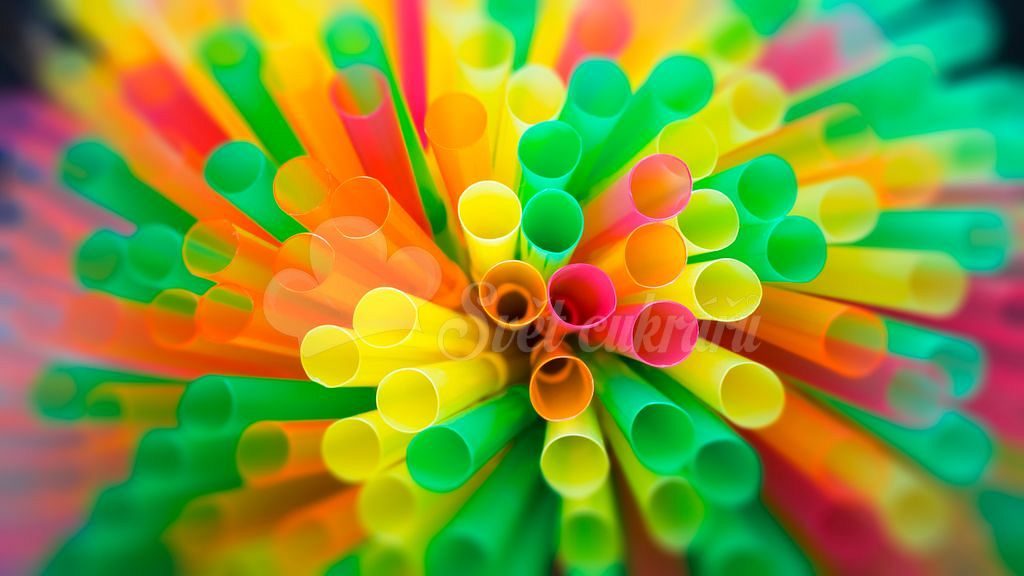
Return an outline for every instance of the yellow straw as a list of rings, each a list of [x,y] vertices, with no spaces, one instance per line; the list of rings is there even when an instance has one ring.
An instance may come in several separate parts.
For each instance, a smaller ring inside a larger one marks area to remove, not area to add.
[[[706,107],[696,115],[697,119],[705,124],[714,135],[720,154],[727,154],[741,145],[776,129],[782,122],[786,101],[784,90],[775,79],[763,73],[751,72],[745,74],[718,91]]]
[[[324,435],[321,446],[321,453],[328,470],[336,477],[346,483],[357,483],[367,480],[404,457],[406,447],[414,435],[396,430],[386,424],[378,411],[371,411],[359,415],[339,420],[328,428]]]
[[[520,137],[531,126],[540,122],[556,119],[565,100],[566,90],[564,83],[552,69],[537,65],[528,65],[521,68],[511,75],[506,86],[504,102],[498,126],[497,141],[494,158],[494,179],[514,189],[518,187],[520,171],[520,165],[518,159],[518,145]]]
[[[487,329],[480,319],[462,314],[391,287],[380,287],[369,291],[361,297],[353,312],[353,330],[362,342],[371,347],[382,349],[392,349],[400,346],[404,350],[435,351],[449,359],[470,357],[478,353],[486,343]]]
[[[619,516],[617,513],[611,481],[604,481],[599,488],[587,497],[578,499],[564,498],[562,503],[559,556],[566,565],[599,571],[620,561],[623,551],[623,538]]]
[[[474,277],[479,278],[494,265],[503,261],[514,259],[518,243],[521,218],[521,205],[515,192],[503,184],[493,181],[483,181],[469,186],[460,197],[458,205],[458,215],[466,240]]]
[[[444,359],[443,355],[436,352],[411,349],[400,347],[388,349],[375,348],[358,339],[351,330],[333,325],[323,325],[310,330],[304,337],[300,346],[301,363],[309,379],[327,387],[350,386],[377,386],[383,377],[398,368],[434,363]]]
[[[739,230],[739,219],[737,211],[731,200],[724,194],[716,190],[708,189],[699,189],[692,192],[688,206],[676,217],[677,224],[684,237],[688,255],[697,255],[721,250],[731,245],[736,238]]]
[[[631,301],[639,301],[642,297],[676,301],[688,307],[698,319],[726,322],[738,321],[751,315],[757,308],[761,301],[762,291],[761,283],[755,273],[747,266],[738,260],[724,258],[705,262],[687,265],[680,276],[670,284],[664,287],[642,293],[629,299]]]
[[[853,177],[845,177],[799,188],[796,203],[790,214],[805,216],[818,224],[829,243],[853,243],[863,238],[873,230],[878,219],[879,205],[875,192],[869,184],[861,179]]]
[[[608,481],[609,463],[595,409],[591,407],[572,419],[547,423],[546,435],[540,463],[542,475],[551,487],[562,496],[568,498],[583,498],[592,494]]]
[[[458,68],[460,89],[474,95],[483,105],[489,118],[500,118],[502,102],[514,54],[515,41],[507,29],[493,21],[485,20],[475,25],[454,49]],[[490,122],[487,127],[488,139],[492,147],[496,144],[497,122]]]

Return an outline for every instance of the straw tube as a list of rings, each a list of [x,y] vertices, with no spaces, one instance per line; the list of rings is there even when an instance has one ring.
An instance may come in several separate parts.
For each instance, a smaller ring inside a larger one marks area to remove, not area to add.
[[[335,420],[311,420],[307,421],[269,421],[257,422],[246,429],[239,440],[236,456],[239,472],[247,483],[262,484],[271,484],[287,479],[296,478],[320,472],[325,469],[320,447],[324,433]]]
[[[701,262],[723,258],[733,258],[747,264],[763,282],[779,282],[802,283],[810,282],[819,275],[826,263],[827,248],[825,238],[820,228],[809,219],[799,216],[788,216],[780,220],[757,224],[751,223],[743,226],[734,242],[728,247],[719,251],[696,256],[692,261]]]
[[[782,123],[786,102],[786,95],[782,87],[771,75],[755,72],[743,73],[725,85],[696,117],[706,125],[713,133],[721,154],[726,154],[747,142],[775,130]]]
[[[448,192],[448,197],[452,206],[457,206],[464,190],[474,183],[491,179],[491,147],[487,136],[488,124],[496,121],[493,117],[489,117],[482,104],[471,95],[459,92],[445,94],[431,103],[427,111],[424,128]]]
[[[610,467],[595,409],[590,408],[571,419],[548,423],[544,444],[540,459],[541,473],[550,486],[564,498],[585,498],[591,495],[607,482]]]
[[[506,87],[504,105],[500,117],[494,157],[494,178],[512,188],[517,188],[520,174],[518,158],[518,144],[524,132],[532,126],[538,123],[555,119],[562,107],[567,92],[561,78],[549,68],[538,65],[527,65],[515,71],[510,77]]]
[[[878,201],[874,190],[868,183],[861,179],[853,177],[844,177],[799,188],[796,202],[791,213],[809,218],[819,226],[829,243],[849,243],[858,241],[866,236],[874,229],[879,217]]]
[[[412,435],[395,429],[385,423],[379,411],[375,410],[339,420],[333,424],[325,431],[320,448],[323,460],[328,470],[338,479],[347,483],[356,483],[363,482],[402,459]]]
[[[255,290],[262,290],[270,280],[271,269],[276,251],[275,246],[245,231],[226,220],[197,222],[184,237],[182,256],[186,267],[192,274],[219,283],[228,283]]]
[[[522,202],[527,202],[539,191],[549,188],[565,190],[580,162],[582,151],[582,141],[580,136],[572,126],[562,121],[550,120],[533,125],[524,131],[518,143],[517,153],[522,172],[518,188],[518,194]]]
[[[755,158],[743,164],[716,174],[697,182],[697,188],[711,188],[724,194],[733,202],[741,223],[757,223],[775,221],[785,216],[793,208],[797,194],[797,182],[793,170],[787,162],[778,156],[768,155]]]
[[[762,286],[756,274],[747,266],[738,260],[724,258],[688,265],[677,279],[667,286],[642,293],[634,296],[626,301],[638,300],[649,297],[674,301],[683,304],[699,319],[726,322],[740,320],[751,315],[759,306],[762,296]]]
[[[464,191],[458,202],[458,215],[466,240],[474,275],[478,277],[496,263],[514,258],[518,242],[522,212],[520,201],[512,190],[499,182],[491,181],[484,181],[473,184]]]
[[[641,361],[649,365],[660,367],[673,366],[683,361],[692,352],[698,336],[698,325],[693,313],[680,303],[672,301],[658,301],[642,304],[631,304],[619,306],[610,318],[593,329],[582,333],[581,338],[590,346],[599,346]]]
[[[531,403],[537,414],[548,421],[563,421],[575,418],[585,411],[591,403],[594,392],[594,380],[590,370],[584,361],[572,353],[567,346],[562,345],[547,351],[543,345],[539,345],[530,353],[533,367],[529,384],[529,392]]]
[[[739,227],[739,218],[737,210],[728,196],[712,189],[702,188],[693,191],[686,209],[677,216],[676,222],[685,240],[688,255],[698,255],[723,249],[731,245],[738,235]]]
[[[522,216],[520,252],[523,260],[532,265],[546,278],[569,261],[582,236],[584,225],[583,213],[577,201],[569,194],[561,190],[553,189],[545,189],[538,192],[524,204]]]
[[[638,227],[632,231],[623,239],[591,257],[590,261],[606,272],[615,285],[617,294],[622,297],[641,291],[659,288],[670,284],[677,279],[684,269],[687,257],[686,246],[679,230],[670,224],[662,222],[652,222]]]
[[[624,545],[620,518],[616,509],[615,498],[611,481],[604,481],[597,490],[584,498],[565,498],[562,503],[559,541],[560,545],[559,554],[563,562],[570,566],[577,566],[587,569],[601,569],[611,565],[621,558]]]
[[[517,330],[530,325],[547,309],[547,286],[543,276],[528,263],[517,260],[508,260],[494,265],[481,278],[479,285],[481,306],[489,318],[502,328]]]
[[[468,31],[455,48],[456,63],[458,70],[458,83],[462,90],[476,97],[484,107],[487,118],[492,119],[487,128],[487,141],[492,150],[495,144],[498,128],[496,119],[501,117],[502,99],[514,57],[515,45],[514,39],[507,29],[499,24],[490,20],[481,20]]]
[[[556,271],[548,281],[548,307],[556,331],[567,332],[574,332],[593,327],[607,319],[614,311],[617,299],[614,286],[606,274],[597,267],[587,264],[571,264]]]

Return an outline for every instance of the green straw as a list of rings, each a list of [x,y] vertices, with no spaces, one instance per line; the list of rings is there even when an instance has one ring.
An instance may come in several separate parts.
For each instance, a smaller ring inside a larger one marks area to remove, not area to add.
[[[32,394],[33,403],[42,415],[48,418],[63,420],[76,420],[86,417],[86,399],[93,390],[105,384],[160,385],[174,384],[174,380],[159,377],[81,365],[56,364],[48,367],[33,383]]]
[[[487,12],[493,20],[505,27],[511,34],[515,42],[515,50],[513,60],[513,69],[518,69],[524,65],[530,49],[530,45],[536,22],[538,5],[538,0],[487,0],[486,5]]]
[[[595,369],[595,385],[599,398],[631,447],[638,461],[650,470],[659,474],[675,474],[691,461],[695,452],[694,424],[688,413],[672,402],[668,398],[613,357],[601,354],[588,357],[588,364]]]
[[[239,487],[243,483],[235,461],[238,443],[245,425],[240,424],[217,431],[191,431],[180,428],[170,429],[158,429],[148,432],[140,441],[132,473],[132,479],[141,482],[173,482],[177,491],[186,494],[186,500],[202,494]]]
[[[748,224],[742,227],[735,241],[728,247],[717,252],[701,254],[691,258],[690,262],[700,262],[722,258],[733,258],[749,266],[758,276],[762,282],[783,282],[804,283],[815,279],[823,268],[826,260],[826,241],[819,227],[810,220],[799,216],[789,216],[778,221],[758,224]]]
[[[755,223],[775,221],[787,215],[795,204],[797,195],[797,181],[794,171],[786,161],[776,155],[766,155],[751,160],[745,163],[696,182],[693,189],[714,189],[726,195],[733,203],[739,216],[741,223]]]
[[[1024,574],[1024,530],[1020,520],[1024,515],[1024,495],[1009,493],[997,490],[983,490],[978,497],[978,507],[981,514],[990,528],[996,548],[1010,573],[1017,574]]]
[[[449,492],[458,488],[466,482],[504,446],[536,418],[525,387],[515,386],[502,395],[442,423],[426,429],[415,436],[407,448],[407,462],[410,474],[417,483],[424,488],[435,492]]]
[[[328,567],[325,572],[325,576],[361,576],[362,572],[360,565],[359,550],[345,556]]]
[[[580,161],[582,150],[582,139],[573,127],[564,122],[555,120],[537,123],[526,130],[520,139],[518,147],[518,157],[523,170],[518,191],[521,202],[526,203],[539,191],[549,188],[565,190]]]
[[[952,385],[952,393],[954,397],[962,399],[972,396],[982,382],[986,366],[986,360],[983,348],[978,343],[956,336],[885,317],[884,321],[888,336],[888,351],[893,354],[935,363],[949,375]]]
[[[596,162],[610,132],[614,128],[630,100],[631,90],[628,78],[614,61],[600,58],[589,58],[577,65],[569,80],[564,106],[558,119],[573,127],[581,137],[582,143],[581,160],[567,189],[576,197],[585,200],[589,195],[588,185]]]
[[[225,143],[213,151],[207,160],[204,171],[205,178],[212,188],[230,201],[265,230],[279,240],[283,241],[294,235],[306,232],[305,228],[280,208],[274,199],[273,182],[277,168],[256,145],[242,141]]]
[[[533,574],[546,574],[551,573],[557,539],[557,525],[559,509],[559,500],[555,493],[542,487],[536,491],[529,505],[530,512],[522,515],[513,533],[520,535],[509,539],[499,563],[497,574],[505,576],[515,576]]]
[[[754,28],[761,36],[770,36],[776,33],[800,8],[800,0],[734,0],[736,8],[747,17]]]
[[[158,287],[151,284],[139,282],[130,272],[127,257],[128,238],[112,230],[100,229],[86,238],[77,251],[75,259],[75,273],[80,283],[88,289],[105,292],[125,299],[147,303],[152,301],[160,291]]]
[[[232,426],[244,425],[261,420],[288,420],[339,419],[375,409],[375,388],[326,388],[314,382],[306,381],[211,375],[202,377],[189,384],[179,406],[178,418],[183,428],[208,431],[223,430]]]
[[[788,576],[806,575],[810,576],[813,572],[808,560],[758,500],[742,509],[710,508],[688,554],[688,558],[692,563],[691,570],[698,573],[713,576],[737,574],[784,574]]]
[[[168,226],[157,224],[149,224],[140,227],[128,240],[126,255],[129,275],[140,283],[153,286],[160,290],[175,288],[181,288],[197,294],[204,294],[214,283],[193,275],[186,268],[182,257],[183,243],[183,235]]]
[[[522,533],[515,533],[520,518],[529,519],[533,514],[537,498],[548,490],[541,483],[538,463],[543,435],[543,427],[535,427],[521,435],[495,470],[462,507],[451,520],[429,543],[426,553],[426,571],[430,574],[493,574],[499,567],[499,561],[506,546],[517,545]]]
[[[706,105],[713,93],[714,83],[711,71],[703,61],[692,56],[676,55],[662,60],[630,99],[615,126],[609,134],[590,179],[591,183],[598,182],[617,172],[638,153],[670,122],[692,116]]]
[[[954,1],[943,4],[941,11],[937,11],[929,4],[922,4],[909,12],[900,15],[899,20],[912,25],[899,25],[885,28],[886,36],[897,46],[925,46],[940,72],[947,73],[953,72],[971,64],[978,63],[993,54],[1002,40],[1001,30],[992,7],[986,2]]]
[[[290,159],[305,154],[302,146],[265,86],[261,78],[262,54],[255,38],[246,30],[239,28],[227,28],[213,32],[200,47],[199,58],[270,154],[279,165]]]
[[[546,278],[569,261],[582,236],[584,223],[582,210],[576,199],[566,192],[555,189],[544,189],[534,195],[524,206],[522,216],[520,253],[521,259],[534,266]]]
[[[877,225],[871,233],[855,244],[862,246],[937,251],[946,252],[967,270],[978,272],[995,272],[1007,264],[1012,248],[1009,225],[1001,214],[989,211],[947,210],[930,211],[918,210],[901,211],[884,211],[879,214]]]
[[[72,144],[65,152],[59,167],[60,178],[63,183],[87,199],[117,215],[139,226],[152,223],[165,224],[184,234],[195,222],[194,218],[134,175],[124,159],[105,144],[94,140],[84,140]]]

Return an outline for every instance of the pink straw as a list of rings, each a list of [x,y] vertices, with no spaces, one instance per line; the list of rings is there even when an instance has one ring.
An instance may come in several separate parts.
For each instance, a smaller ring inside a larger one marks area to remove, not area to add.
[[[681,362],[693,351],[698,335],[698,323],[691,311],[680,303],[669,301],[660,301],[651,303],[620,306],[609,319],[588,332],[582,333],[581,337],[590,345],[603,345],[611,350],[632,357],[654,367],[669,367]]]
[[[614,286],[608,276],[600,269],[590,264],[571,264],[557,270],[551,277],[548,284],[548,309],[556,331],[562,333],[576,332],[596,326],[609,318],[616,308],[616,295]]]

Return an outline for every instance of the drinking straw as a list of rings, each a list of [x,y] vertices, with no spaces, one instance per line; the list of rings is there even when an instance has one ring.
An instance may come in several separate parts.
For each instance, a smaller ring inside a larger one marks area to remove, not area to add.
[[[878,368],[886,354],[887,336],[886,326],[880,317],[862,308],[768,286],[764,290],[764,296],[758,310],[757,327],[740,325],[740,329],[747,330],[758,338],[845,376],[854,378],[866,376]]]
[[[597,392],[604,408],[621,433],[638,462],[648,469],[659,474],[676,474],[692,459],[695,449],[693,424],[687,413],[620,362],[607,355],[595,356],[588,358],[596,373]]]
[[[519,199],[523,202],[527,202],[537,193],[548,188],[565,190],[580,162],[582,151],[582,141],[580,135],[567,123],[556,120],[549,120],[532,125],[523,132],[519,140],[517,153],[522,172],[518,190]]]
[[[537,16],[538,4],[535,0],[524,2],[518,2],[507,0],[488,0],[486,4],[487,13],[494,20],[506,28],[513,37],[515,49],[512,66],[517,71],[524,66],[529,50]]]
[[[426,109],[426,88],[427,82],[425,66],[426,51],[421,48],[426,45],[424,15],[425,7],[420,1],[403,1],[401,14],[396,14],[396,40],[398,51],[397,57],[401,88],[406,98],[412,120],[418,131],[420,141],[427,141],[423,126]]]
[[[515,41],[511,33],[504,27],[490,19],[482,19],[469,26],[464,36],[458,39],[454,51],[457,74],[457,84],[460,90],[475,96],[481,103],[486,111],[487,118],[494,119],[487,127],[488,142],[494,148],[498,128],[496,119],[501,117],[503,97],[506,83],[512,67],[515,49]]]
[[[750,72],[741,75],[729,82],[719,90],[704,109],[696,115],[696,119],[704,124],[713,134],[720,153],[725,155],[748,142],[777,129],[781,123],[786,103],[786,96],[778,82],[770,75],[757,72]]]
[[[536,193],[523,207],[520,249],[522,259],[537,269],[546,278],[568,262],[583,233],[584,223],[583,213],[577,201],[569,194],[561,190],[553,189],[545,189]]]
[[[331,72],[320,51],[310,44],[272,44],[267,51],[267,67],[264,72],[264,81],[273,98],[277,101],[284,116],[311,157],[326,166],[334,176],[342,180],[364,174],[359,159],[342,122],[332,107],[328,94]]]
[[[410,474],[419,485],[434,492],[450,492],[460,487],[495,454],[506,444],[533,421],[535,417],[529,403],[526,390],[522,387],[511,387],[503,394],[445,422],[433,426],[417,434],[408,447],[407,458]],[[521,456],[510,458],[506,455],[505,461],[517,462]],[[536,463],[536,457],[531,454],[529,459]]]
[[[692,177],[686,164],[676,157],[661,154],[657,154],[640,159],[627,173],[590,201],[584,205],[584,231],[576,256],[581,257],[624,236],[642,224],[668,220],[677,216],[687,206],[692,188]]]
[[[94,366],[63,364],[55,364],[46,368],[33,382],[31,396],[33,405],[45,418],[63,420],[76,420],[86,416],[86,400],[94,390],[103,386],[155,386],[161,388],[175,384],[176,380],[136,373],[111,370]]]
[[[631,91],[629,80],[614,61],[600,58],[588,58],[578,64],[569,79],[564,105],[558,119],[572,126],[580,136],[582,143],[581,157],[568,189],[576,198],[584,199],[588,197],[592,172],[609,133],[617,123],[630,99]]]
[[[962,268],[974,272],[994,272],[1005,266],[1009,257],[1011,241],[1008,225],[1003,216],[995,212],[985,211],[944,210],[934,211],[912,210],[889,210],[879,213],[877,225],[864,237],[857,242],[858,246],[941,251],[953,257]]]
[[[499,182],[487,180],[470,185],[462,194],[458,202],[458,218],[467,242],[471,265],[475,276],[479,277],[494,264],[515,258],[518,243],[521,218],[521,208],[520,201],[512,190]]]
[[[199,49],[198,56],[218,84],[277,163],[282,163],[293,157],[303,154],[303,148],[265,86],[261,77],[263,66],[263,56],[255,38],[242,28],[224,28],[216,31],[205,39]]]
[[[693,256],[725,249],[735,240],[739,230],[739,219],[737,210],[730,198],[716,190],[704,188],[693,190],[688,207],[677,216],[676,223],[684,238],[687,254]]]
[[[531,505],[532,513],[520,517],[514,533],[525,534],[523,538],[506,543],[499,564],[505,568],[504,574],[539,574],[551,569],[554,562],[557,533],[557,526],[559,510],[559,499],[553,492],[541,489]]]
[[[553,67],[564,43],[571,19],[575,13],[580,0],[559,0],[551,2],[539,2],[535,29],[529,46],[527,62]]]
[[[275,331],[296,340],[300,339],[309,331],[316,327],[324,325],[351,325],[355,296],[352,297],[350,288],[333,281],[338,275],[332,275],[322,282],[304,270],[291,268],[280,271],[272,277],[262,293],[261,311],[268,325]],[[340,294],[334,290],[341,290]]]
[[[541,473],[550,487],[565,498],[579,499],[588,497],[608,483],[609,463],[595,409],[589,408],[572,419],[547,423],[544,445],[540,458]]]
[[[353,331],[367,346],[383,349],[413,349],[439,351],[449,359],[466,358],[479,353],[480,342],[486,340],[487,328],[480,319],[451,310],[389,287],[381,287],[369,291],[360,299],[353,316]]]
[[[600,484],[597,490],[582,498],[566,498],[562,500],[559,536],[559,557],[567,566],[575,566],[585,570],[602,570],[621,560],[624,546],[622,530],[611,482],[607,480]]]
[[[679,230],[670,224],[662,222],[653,222],[640,226],[628,233],[626,237],[605,249],[590,257],[590,261],[606,272],[614,284],[618,295],[627,296],[640,291],[663,287],[670,284],[678,278],[686,264],[686,246]]]
[[[424,128],[448,192],[450,205],[457,206],[461,195],[472,183],[491,179],[491,148],[487,136],[487,127],[490,122],[496,122],[497,118],[489,118],[482,104],[473,96],[460,92],[450,92],[430,103],[425,120]]]
[[[614,128],[608,135],[606,142],[615,142],[614,146],[605,145],[602,149],[599,162],[591,178],[593,182],[600,181],[619,170],[629,159],[633,157],[670,122],[692,116],[702,108],[711,98],[714,82],[711,72],[701,60],[686,55],[674,55],[660,61],[629,101]]]
[[[268,352],[293,356],[298,356],[298,339],[277,331],[269,322],[264,312],[260,297],[240,288],[225,284],[220,284],[211,288],[199,298],[196,309],[196,322],[200,337],[214,342],[235,345]]]
[[[85,239],[79,248],[75,257],[75,274],[79,282],[85,287],[92,290],[100,290],[124,298],[141,302],[150,302],[160,290],[158,286],[137,281],[130,272],[127,256],[128,238],[111,230],[100,229]]]
[[[796,202],[790,214],[807,217],[820,227],[828,243],[848,243],[860,241],[875,228],[879,215],[878,201],[874,190],[865,180],[855,177],[843,177],[802,187],[798,190]]]
[[[856,247],[836,247],[830,248],[827,262],[817,278],[805,284],[792,284],[787,287],[803,292],[896,310],[911,312],[933,317],[949,316],[956,310],[964,299],[967,281],[964,270],[947,254],[935,252]]]
[[[352,416],[339,420],[330,426],[323,435],[321,446],[321,454],[328,471],[344,483],[354,484],[363,482],[403,459],[408,443],[412,440],[412,435],[392,428],[382,417],[379,411],[373,410],[356,416]]]
[[[353,386],[376,387],[380,380],[394,370],[403,367],[434,363],[444,358],[435,352],[398,347],[386,349],[376,348],[359,339],[349,329],[331,325],[323,325],[311,329],[303,338],[300,347],[300,359],[304,370],[309,379],[326,387]]]
[[[553,321],[555,330],[563,333],[576,332],[596,326],[611,316],[615,309],[616,297],[614,286],[606,274],[597,267],[587,264],[578,263],[565,266],[557,270],[548,280],[548,310]]]
[[[283,570],[308,572],[321,571],[343,551],[351,550],[365,538],[364,532],[355,521],[356,505],[359,489],[347,488],[305,506],[295,507],[295,511],[281,519],[272,529],[272,544],[275,558]]]
[[[692,30],[692,35],[682,47],[686,52],[701,57],[708,64],[716,78],[729,79],[733,78],[747,68],[761,67],[757,60],[769,42],[759,34],[749,19],[744,14],[721,11],[702,23],[701,28]],[[770,43],[776,42],[779,37],[773,36]]]
[[[128,272],[140,283],[161,288],[182,288],[200,294],[206,292],[213,284],[190,273],[185,266],[182,254],[184,239],[182,233],[162,224],[148,224],[139,227],[135,233],[127,240],[124,257]]]
[[[612,176],[597,184],[595,188],[603,188],[604,183],[619,178],[641,159],[654,154],[665,154],[677,157],[685,162],[694,180],[706,178],[715,171],[720,153],[719,146],[715,136],[704,122],[695,117],[670,122],[637,154],[621,169]]]
[[[261,420],[302,420],[344,417],[372,409],[374,405],[374,390],[360,388],[329,390],[313,382],[227,376],[205,376],[190,383],[179,407],[179,421],[184,428],[208,432],[225,429],[230,426],[242,426]],[[288,394],[281,394],[284,389]]]
[[[758,429],[769,426],[779,418],[787,401],[787,395],[778,376],[766,366],[749,360],[725,348],[703,341],[698,346],[699,350],[682,363],[665,369],[666,373],[734,425],[746,429]]]
[[[137,177],[122,157],[102,142],[92,140],[78,141],[69,147],[60,161],[60,181],[87,199],[137,225],[152,223],[163,223],[183,233],[195,222],[194,218]]]
[[[273,195],[276,203],[283,212],[297,221],[308,230],[315,230],[332,217],[327,198],[340,183],[322,162],[310,156],[299,156],[284,163],[278,168],[273,181]]]
[[[273,245],[249,233],[230,222],[225,220],[197,222],[185,235],[182,254],[184,263],[189,272],[196,276],[220,283],[227,283],[254,290],[263,290],[270,278],[275,249]]]
[[[790,574],[811,574],[812,569],[808,560],[790,539],[789,535],[781,528],[759,502],[754,502],[742,510],[722,508],[709,508],[708,513],[691,546],[694,551],[694,570],[703,573],[718,575],[730,574],[741,567],[747,567],[767,573]]]
[[[631,7],[617,0],[606,2],[591,0],[582,0],[571,21],[555,68],[561,77],[568,78],[581,59],[592,55],[613,58],[617,57],[629,43],[634,34]]]
[[[481,277],[479,285],[479,297],[481,306],[488,317],[502,328],[516,330],[530,326],[547,308],[547,287],[543,276],[533,266],[518,260],[508,260],[494,265]]]
[[[761,223],[752,223],[742,226],[735,241],[728,247],[719,251],[696,256],[693,261],[700,262],[723,258],[733,258],[742,262],[755,272],[762,282],[779,282],[802,283],[811,282],[821,274],[826,264],[826,252],[831,262],[831,249],[827,250],[824,235],[814,222],[801,216],[787,216],[779,220]]]
[[[355,64],[342,69],[332,82],[330,89],[333,104],[351,138],[366,174],[379,180],[424,231],[430,234],[432,229],[424,212],[425,207],[419,194],[411,163],[395,113],[395,105],[387,79],[379,69],[363,64]]]
[[[797,197],[797,183],[791,166],[778,156],[768,155],[757,157],[745,163],[700,181],[696,185],[701,188],[710,188],[720,192],[729,198],[736,210],[741,223],[759,223],[775,221],[783,217],[792,209]]]
[[[485,574],[494,573],[499,568],[497,564],[504,549],[514,541],[515,529],[535,498],[542,496],[545,489],[540,481],[537,461],[542,437],[540,427],[535,427],[518,439],[493,472],[444,528],[431,539],[426,551],[426,568],[429,573],[442,574],[460,572]]]
[[[419,432],[459,413],[501,390],[508,382],[509,373],[505,361],[495,353],[487,353],[465,360],[440,362],[423,366],[397,369],[383,378],[377,387],[377,401],[382,419],[391,427],[405,433]]]
[[[981,492],[977,500],[977,505],[982,516],[992,527],[993,538],[997,548],[1010,570],[1020,570],[1024,563],[1014,552],[1019,539],[1018,525],[1016,519],[1024,506],[1024,499],[1009,492],[993,489],[988,489]]]
[[[505,89],[504,102],[498,121],[498,131],[494,154],[494,178],[512,188],[519,187],[520,169],[518,158],[518,144],[524,132],[535,124],[556,119],[563,105],[566,95],[565,87],[561,79],[548,67],[531,64],[516,70],[510,77]]]
[[[955,398],[968,398],[976,393],[986,371],[987,360],[985,352],[976,341],[889,318],[884,318],[885,327],[888,333],[888,349],[890,353],[934,363],[947,373],[952,384],[951,393]]]
[[[532,368],[529,384],[530,401],[537,414],[549,422],[571,420],[583,413],[591,403],[594,392],[594,378],[586,363],[578,357],[565,345],[559,345],[551,349],[542,344],[534,348],[530,353]]]
[[[697,339],[698,326],[695,316],[684,306],[674,301],[657,301],[644,304],[620,305],[608,321],[583,334],[583,341],[592,346],[600,344],[609,350],[640,360],[649,365],[661,367],[671,366],[683,361],[692,351]]]
[[[91,391],[87,396],[85,402],[85,412],[87,417],[91,419],[110,421],[147,428],[170,427],[176,424],[175,410],[184,388],[181,384],[171,384],[151,386],[140,386],[133,384],[102,384]]]
[[[606,412],[601,412],[603,429],[629,488],[637,503],[647,530],[657,545],[663,550],[678,552],[686,548],[696,534],[705,516],[705,505],[688,482],[680,476],[658,474],[648,469],[638,460],[622,432]]]
[[[913,141],[924,146],[933,154],[938,157],[943,168],[943,180],[950,182],[973,182],[991,179],[996,172],[996,168],[999,158],[999,150],[997,138],[993,133],[980,129],[956,129],[913,137]]]
[[[771,36],[777,32],[793,17],[798,13],[799,3],[792,0],[773,0],[769,2],[753,2],[749,0],[741,0],[736,7],[743,15],[747,17],[760,35],[765,36]]]
[[[246,428],[239,439],[236,455],[238,470],[247,485],[273,484],[287,479],[301,477],[326,471],[320,448],[324,432],[336,421],[330,420],[295,421],[267,421],[257,422]]]

